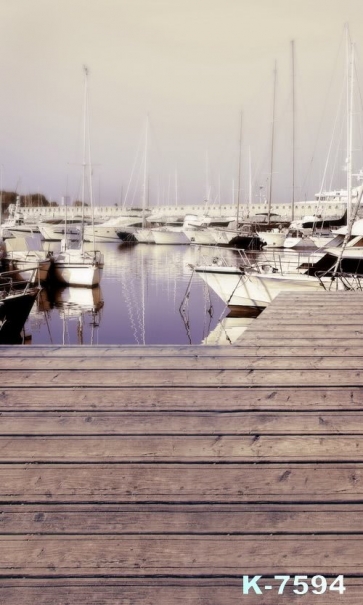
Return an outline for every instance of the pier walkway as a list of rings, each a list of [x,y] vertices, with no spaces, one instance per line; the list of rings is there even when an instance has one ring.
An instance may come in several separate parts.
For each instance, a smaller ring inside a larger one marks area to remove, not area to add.
[[[0,346],[0,603],[6,605],[225,605],[337,604],[362,605],[363,593],[363,293],[281,294],[251,325],[236,346],[122,347]],[[297,597],[289,581],[281,595],[276,594],[281,583],[274,575],[308,575],[309,594]],[[242,595],[242,575],[260,575],[261,594]],[[326,576],[328,587],[324,595],[312,594],[311,575]],[[344,575],[345,594],[328,588],[339,574]]]

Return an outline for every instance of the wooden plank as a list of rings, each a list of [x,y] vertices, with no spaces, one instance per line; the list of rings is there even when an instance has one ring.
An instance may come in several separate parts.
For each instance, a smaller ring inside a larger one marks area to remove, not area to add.
[[[341,290],[333,291],[332,290],[328,291],[323,289],[319,290],[315,290],[314,292],[307,292],[287,291],[279,293],[275,300],[281,301],[285,299],[291,300],[295,298],[302,298],[305,300],[321,299],[324,300],[334,300],[338,298],[342,298],[350,300],[361,299],[363,300],[363,295],[362,291],[345,291]]]
[[[299,356],[304,357],[308,356],[337,357],[363,357],[363,345],[360,339],[351,340],[351,344],[346,345],[342,338],[339,345],[331,346],[331,339],[325,339],[325,344],[321,346],[314,344],[315,339],[298,339],[298,345],[290,345],[290,338],[278,339],[275,345],[264,346],[260,344],[253,344],[254,336],[249,339],[247,334],[242,336],[238,346],[229,346],[221,356],[214,353],[201,356],[184,356],[180,359],[176,356],[149,356],[133,355],[108,356],[105,367],[114,368],[127,368],[180,367],[206,367],[210,364],[216,365],[236,367],[246,358],[259,356],[264,357]],[[2,358],[0,362],[1,370],[9,369],[50,368],[71,367],[77,364],[82,369],[94,367],[99,368],[99,357],[88,357],[84,358],[77,355],[69,357],[65,351],[64,356],[32,356],[28,355]],[[300,345],[303,340],[304,345]]]
[[[140,347],[140,345],[110,345],[106,346],[98,345],[84,345],[80,346],[74,345],[64,345],[60,346],[46,345],[32,345],[29,347],[14,345],[0,345],[0,356],[2,365],[4,359],[18,357],[22,358],[55,357],[67,358],[76,357],[87,357],[99,359],[121,357],[158,357],[168,357],[171,355],[175,355],[188,357],[217,355],[219,356],[230,355],[231,350],[231,346],[197,345],[180,345],[176,346],[154,345],[149,345]]]
[[[311,327],[309,324],[299,327],[303,332],[304,338],[323,338],[327,336],[327,332],[329,332],[329,337],[335,338],[339,336],[349,338],[355,337],[361,340],[363,336],[363,327],[358,325],[348,326],[332,325],[331,319],[325,326],[315,326]],[[285,334],[296,334],[296,326],[279,324],[272,321],[270,324],[264,323],[263,327],[264,333],[270,337],[274,334],[278,335]],[[245,332],[248,333],[260,332],[261,329],[256,322],[249,325]]]
[[[81,371],[51,370],[0,372],[0,379],[3,387],[16,387],[20,384],[26,384],[28,388],[38,387],[40,383],[44,387],[51,387],[56,386],[61,388],[75,386],[82,387],[86,385],[93,388],[118,387],[119,389],[127,387],[181,387],[185,385],[199,387],[268,386],[348,386],[361,386],[363,381],[363,370],[337,369],[326,370],[296,369],[273,369],[225,370],[221,368],[213,370],[155,370],[142,372],[138,371],[112,370],[105,371],[99,370]]]
[[[290,339],[282,339],[273,346],[264,346],[261,344],[257,345],[250,343],[246,335],[246,347],[242,348],[243,340],[241,337],[239,349],[239,356],[248,357],[302,357],[321,357],[325,359],[331,357],[335,358],[339,356],[345,359],[348,357],[356,357],[358,358],[363,356],[363,347],[356,341],[356,346],[344,346],[342,339],[341,346],[314,346],[310,341],[304,346],[290,346]],[[231,358],[237,358],[233,351]]]
[[[53,576],[72,575],[83,576],[108,574],[114,577],[156,575],[170,576],[219,575],[230,575],[255,574],[257,569],[260,575],[300,573],[312,575],[317,573],[346,574],[363,573],[363,536],[270,536],[268,540],[262,536],[166,536],[90,536],[29,536],[24,537],[18,536],[0,536],[0,576],[7,576],[15,571],[18,575],[37,576]]]
[[[285,313],[267,314],[262,313],[253,323],[255,327],[269,325],[294,325],[304,329],[308,321],[308,325],[327,326],[332,326],[332,318],[330,313],[326,311],[325,312],[317,313],[313,310],[308,313],[301,313],[286,315]],[[357,314],[355,312],[351,315],[347,315],[342,312],[340,313],[334,313],[333,322],[341,327],[346,326],[350,328],[352,326],[359,327],[363,321],[363,317],[361,313]],[[248,327],[252,326],[252,322]]]
[[[363,344],[360,338],[329,338],[327,334],[322,338],[307,339],[302,336],[295,334],[293,338],[283,339],[277,338],[273,340],[264,336],[255,334],[251,335],[246,331],[233,346],[225,346],[215,347],[207,345],[200,346],[198,351],[193,353],[193,346],[189,355],[184,352],[183,358],[201,359],[215,356],[223,358],[237,358],[246,355],[246,348],[248,344],[248,355],[274,355],[278,354],[283,355],[290,355],[290,351],[285,353],[285,347],[291,347],[291,354],[301,354],[312,355],[321,347],[322,351],[316,354],[335,356],[340,354],[356,356],[363,356]],[[130,352],[127,347],[121,347],[117,350],[106,352],[103,348],[93,347],[91,351],[86,348],[84,355],[80,348],[65,347],[61,349],[51,347],[38,353],[36,344],[29,347],[20,347],[21,351],[13,351],[13,347],[0,346],[0,369],[4,369],[8,359],[12,364],[14,359],[20,358],[22,363],[29,363],[29,360],[36,360],[40,363],[40,359],[67,359],[71,365],[71,359],[80,357],[99,360],[100,356],[115,360],[121,363],[123,358],[130,359],[145,359],[145,363],[149,363],[149,359],[167,359],[171,356],[179,354],[176,349],[169,350],[165,349],[164,353],[160,355],[156,352],[147,352],[144,356],[144,347],[140,356],[140,349],[133,348]],[[262,349],[258,350],[262,345],[258,343],[262,339],[268,342],[267,346]],[[302,353],[298,353],[301,347],[308,348]]]
[[[292,580],[288,582],[282,594],[277,596],[280,582],[269,578],[267,583],[274,588],[256,596],[252,591],[247,595],[242,595],[242,577],[206,578],[139,578],[135,579],[102,577],[102,579],[84,578],[80,579],[67,577],[66,579],[51,578],[37,579],[27,578],[11,579],[3,578],[0,583],[0,599],[5,605],[18,605],[22,603],[29,605],[139,605],[141,603],[147,605],[179,605],[183,603],[193,605],[235,605],[242,602],[246,605],[276,605],[277,602],[288,605],[299,600],[293,592]],[[361,577],[344,577],[345,592],[343,596],[337,592],[328,590],[323,594],[317,596],[319,605],[361,605],[363,587]],[[334,579],[330,576],[328,580],[328,586]],[[315,596],[310,592],[312,602]]]
[[[97,463],[134,462],[212,462],[293,462],[316,461],[363,462],[363,440],[358,436],[282,436],[257,435],[247,436],[228,436],[224,435],[204,436],[143,436],[110,436],[106,438],[93,436],[55,437],[0,437],[0,457],[2,462],[63,462],[72,463],[93,462]]]
[[[48,504],[28,505],[4,505],[0,505],[0,534],[72,534],[77,535],[94,534],[129,535],[154,534],[193,534],[234,535],[267,534],[346,534],[363,533],[363,508],[362,504],[352,505],[280,505],[276,504],[242,505],[231,504],[225,505],[116,505],[52,505]]]
[[[321,435],[334,434],[342,435],[346,434],[363,435],[363,412],[288,412],[276,412],[271,413],[250,411],[244,412],[226,412],[222,411],[212,412],[137,412],[97,412],[85,413],[72,411],[60,413],[48,412],[2,412],[0,418],[0,436],[13,435],[161,435],[221,435],[278,434],[317,434]]]
[[[58,359],[36,359],[12,360],[8,359],[3,361],[0,376],[2,380],[5,370],[8,376],[16,377],[18,372],[26,371],[33,373],[39,370],[46,372],[55,371],[69,372],[73,374],[78,370],[84,372],[113,373],[127,370],[137,376],[136,372],[139,370],[146,373],[174,370],[181,371],[187,371],[193,374],[197,371],[268,369],[333,369],[363,369],[363,356],[349,356],[348,358],[341,353],[337,356],[328,356],[312,357],[300,351],[300,356],[266,356],[262,353],[259,357],[250,355],[248,350],[244,356],[233,357],[208,357],[191,359],[172,357],[161,359],[155,358],[141,359],[119,359],[102,361],[102,372],[100,368],[100,360],[75,358],[71,361],[66,359],[62,360]]]
[[[328,313],[332,312],[340,317],[346,317],[345,309],[352,309],[358,315],[362,316],[362,308],[363,296],[362,299],[354,304],[350,303],[342,304],[342,301],[337,301],[334,305],[322,303],[320,304],[303,304],[299,302],[295,305],[288,303],[282,305],[282,303],[278,304],[271,304],[262,310],[254,319],[260,321],[262,317],[270,316],[274,316],[278,317],[281,313],[282,306],[284,310],[284,315],[288,316],[299,315],[303,316],[307,314],[314,313],[318,315],[323,315],[325,310]]]
[[[128,388],[124,389],[112,388],[66,388],[50,387],[45,389],[21,387],[0,390],[0,412],[7,412],[11,410],[33,411],[37,410],[52,411],[83,411],[93,413],[97,411],[167,411],[198,411],[221,410],[225,412],[244,410],[281,410],[292,411],[325,410],[356,411],[363,410],[363,390],[359,387],[342,388],[329,385],[328,387],[315,386],[310,388],[305,385],[298,388],[286,387],[273,388],[256,386],[244,388],[223,388],[219,389],[178,387],[171,388]]]
[[[330,338],[327,333],[322,337],[306,337],[302,334],[287,334],[283,335],[275,333],[271,335],[271,333],[266,334],[257,332],[250,333],[247,329],[237,340],[233,348],[241,347],[244,351],[249,347],[255,347],[259,346],[268,347],[309,347],[307,348],[316,347],[332,348],[335,347],[343,348],[350,347],[359,347],[363,344],[360,336],[356,338],[346,338],[342,335],[338,337]]]
[[[58,503],[156,503],[245,503],[260,502],[305,503],[321,502],[332,503],[355,502],[360,503],[363,499],[363,467],[362,463],[320,464],[193,464],[157,464],[75,464],[71,465],[57,464],[0,464],[0,502],[5,503],[35,503],[39,502]]]

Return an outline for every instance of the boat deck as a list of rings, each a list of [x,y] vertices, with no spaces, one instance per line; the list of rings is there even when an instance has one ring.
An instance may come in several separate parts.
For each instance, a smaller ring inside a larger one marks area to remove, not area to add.
[[[277,605],[290,602],[361,605],[363,585],[363,293],[281,294],[250,326],[236,346],[122,347],[0,346],[0,603],[32,605],[234,605],[238,604]],[[327,576],[328,587],[336,576],[343,573],[346,589],[343,595],[329,589],[320,597],[310,592],[302,598],[292,593],[291,580],[279,597],[277,575],[287,575],[319,575]],[[261,575],[262,595],[242,595],[242,575]]]

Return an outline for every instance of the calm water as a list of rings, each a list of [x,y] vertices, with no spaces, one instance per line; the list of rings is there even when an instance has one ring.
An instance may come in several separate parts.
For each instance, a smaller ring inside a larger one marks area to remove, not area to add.
[[[216,250],[194,246],[163,246],[142,244],[129,246],[107,243],[96,246],[104,252],[105,264],[100,288],[93,289],[69,287],[43,290],[39,302],[35,304],[25,327],[30,344],[172,344],[231,343],[251,320],[242,318],[234,319],[226,317],[230,311],[213,292],[209,292],[203,281],[195,274],[191,282],[189,298],[182,304],[193,272],[187,264],[197,262],[201,257],[210,258],[216,255]],[[224,250],[223,255],[232,260],[237,253],[231,250]]]

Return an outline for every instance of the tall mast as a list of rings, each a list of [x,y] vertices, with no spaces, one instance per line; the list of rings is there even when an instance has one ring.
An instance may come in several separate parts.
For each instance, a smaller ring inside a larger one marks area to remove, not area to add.
[[[84,64],[83,68],[84,72],[84,102],[83,125],[83,151],[82,174],[82,189],[81,198],[82,208],[81,243],[81,249],[83,252],[84,226],[84,216],[85,194],[86,171],[87,163],[87,122],[88,100],[88,68]]]
[[[148,136],[149,116],[147,115],[146,121],[145,138],[144,161],[143,189],[142,212],[142,228],[145,228],[145,216],[147,197],[147,175],[148,167],[147,163],[148,147]]]
[[[0,164],[0,227],[2,223],[2,213],[3,195],[3,164]]]
[[[248,200],[247,213],[247,217],[249,217],[250,208],[252,204],[252,171],[251,152],[251,147],[249,147],[249,191]]]
[[[218,178],[218,194],[219,206],[220,216],[221,214],[221,176],[219,173]]]
[[[238,228],[239,218],[240,199],[241,179],[241,167],[242,145],[242,133],[243,113],[241,109],[240,118],[239,144],[238,167],[238,174],[237,193],[237,197],[236,220],[236,228]]]
[[[347,79],[348,83],[347,90],[347,112],[348,116],[347,127],[347,202],[347,229],[341,249],[334,268],[333,276],[336,274],[340,265],[342,257],[352,231],[352,210],[351,206],[352,200],[352,153],[353,117],[353,107],[354,71],[355,48],[354,44],[348,41],[349,31],[347,27],[347,53],[348,57],[347,66]],[[361,202],[363,190],[360,186],[357,201],[357,207],[359,207]]]
[[[291,43],[292,74],[292,197],[291,218],[292,222],[294,219],[295,190],[295,47],[294,40],[292,40]]]
[[[347,44],[348,56],[347,85],[347,99],[348,103],[347,122],[347,219],[348,231],[352,213],[352,167],[353,123],[353,100],[354,78],[354,58],[355,51],[354,44],[349,42],[349,31],[347,26]]]
[[[208,151],[206,151],[205,162],[205,169],[206,187],[206,191],[205,196],[206,206],[209,202],[210,189],[209,176],[209,160]]]
[[[271,141],[271,146],[270,169],[269,189],[268,202],[268,213],[267,222],[270,223],[271,208],[272,196],[272,179],[273,171],[274,149],[274,141],[275,119],[275,113],[276,91],[277,69],[277,64],[275,60],[274,71],[273,96],[272,115]]]
[[[178,178],[177,169],[175,169],[175,205],[177,208],[178,204]]]

